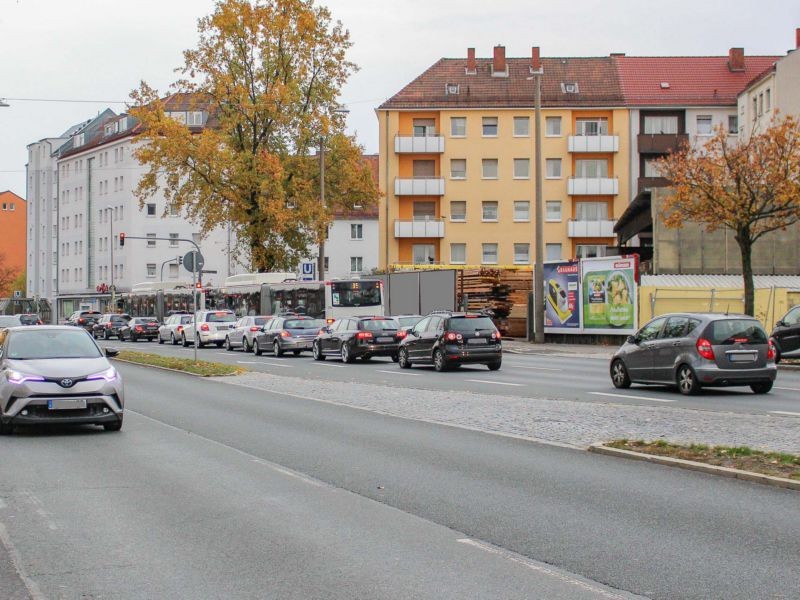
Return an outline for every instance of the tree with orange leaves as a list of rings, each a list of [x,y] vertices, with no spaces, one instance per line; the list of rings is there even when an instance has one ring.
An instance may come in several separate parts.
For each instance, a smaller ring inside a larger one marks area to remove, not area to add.
[[[185,51],[181,78],[172,85],[173,94],[165,99],[144,82],[132,93],[133,105],[130,113],[140,121],[140,143],[135,151],[138,160],[149,168],[134,191],[141,204],[160,191],[170,203],[200,224],[203,234],[228,223],[255,271],[292,270],[313,244],[323,240],[335,211],[359,205],[370,206],[379,196],[368,166],[362,160],[362,150],[352,137],[346,135],[337,100],[340,90],[356,67],[344,56],[351,44],[347,30],[332,19],[329,11],[310,0],[219,0],[212,15],[200,19],[198,48]],[[319,160],[310,156],[323,138],[327,143],[326,206],[320,203]],[[182,114],[198,111],[206,115],[202,128],[175,118],[176,102]]]
[[[752,245],[767,233],[783,229],[800,221],[800,124],[796,118],[789,116],[776,121],[762,133],[755,132],[746,140],[729,140],[727,132],[721,129],[701,148],[684,148],[660,160],[658,166],[660,174],[670,180],[673,192],[666,200],[662,210],[667,227],[680,227],[687,222],[701,223],[709,233],[723,227],[730,228],[740,249],[745,293],[745,313],[754,315],[754,290],[752,264]]]

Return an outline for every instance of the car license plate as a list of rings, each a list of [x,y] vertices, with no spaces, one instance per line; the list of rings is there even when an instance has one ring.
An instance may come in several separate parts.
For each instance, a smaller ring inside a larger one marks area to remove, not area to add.
[[[748,352],[746,353],[730,353],[729,358],[731,362],[754,362],[757,357],[757,352]]]
[[[216,330],[217,329],[219,331],[229,330],[230,328],[230,327],[226,325],[227,326],[217,326]]]
[[[65,398],[63,399],[52,399],[48,400],[48,409],[53,410],[68,410],[85,409],[87,406],[85,398]]]
[[[488,343],[488,341],[484,338],[469,338],[467,341],[468,344],[477,345],[484,345]]]
[[[378,343],[390,343],[394,341],[394,337],[378,337],[377,339]]]

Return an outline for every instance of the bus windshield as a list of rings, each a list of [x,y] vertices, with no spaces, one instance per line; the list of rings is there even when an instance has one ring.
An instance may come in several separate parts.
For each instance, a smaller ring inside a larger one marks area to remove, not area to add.
[[[332,290],[331,300],[332,307],[353,307],[378,306],[382,304],[381,297],[381,287],[379,281],[349,281],[345,282],[331,282]]]

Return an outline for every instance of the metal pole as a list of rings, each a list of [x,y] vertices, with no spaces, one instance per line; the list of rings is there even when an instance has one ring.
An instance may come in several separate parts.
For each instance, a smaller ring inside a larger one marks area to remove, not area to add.
[[[320,137],[320,148],[319,152],[320,158],[320,201],[324,211],[326,203],[325,198],[325,137]],[[325,247],[325,234],[323,233],[320,237],[318,248],[318,259],[317,270],[318,274],[317,279],[321,281],[325,279],[324,261]]]
[[[197,287],[196,289],[197,274],[196,270],[197,266],[197,255],[194,256],[192,263],[192,271],[193,309],[193,330],[195,338],[193,341],[193,346],[194,362],[197,363],[197,349],[199,336],[197,330]]]
[[[535,233],[534,297],[534,311],[535,343],[544,343],[545,339],[544,326],[544,273],[543,269],[544,251],[543,228],[542,174],[541,165],[541,81],[542,71],[541,67],[534,74],[535,88]]]
[[[111,308],[111,312],[116,311],[115,294],[116,290],[114,280],[114,254],[113,249],[115,245],[113,233],[113,210],[108,206],[106,210],[108,215],[110,226],[110,257],[111,267],[110,271],[111,283],[111,294],[112,292],[111,300],[112,304]]]

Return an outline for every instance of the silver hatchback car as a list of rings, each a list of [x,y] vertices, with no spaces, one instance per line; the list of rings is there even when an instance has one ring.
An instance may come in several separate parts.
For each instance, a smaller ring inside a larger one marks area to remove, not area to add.
[[[759,321],[750,316],[713,313],[664,314],[647,323],[616,352],[610,363],[610,376],[616,388],[627,388],[634,383],[675,385],[683,395],[696,395],[703,387],[748,386],[757,394],[770,392],[776,377],[775,349]]]
[[[9,434],[17,424],[98,424],[110,431],[120,431],[123,421],[124,393],[122,378],[105,356],[116,356],[116,350],[108,349],[103,352],[89,333],[82,328],[63,326],[42,326],[38,327],[15,327],[0,331],[0,433]]]

